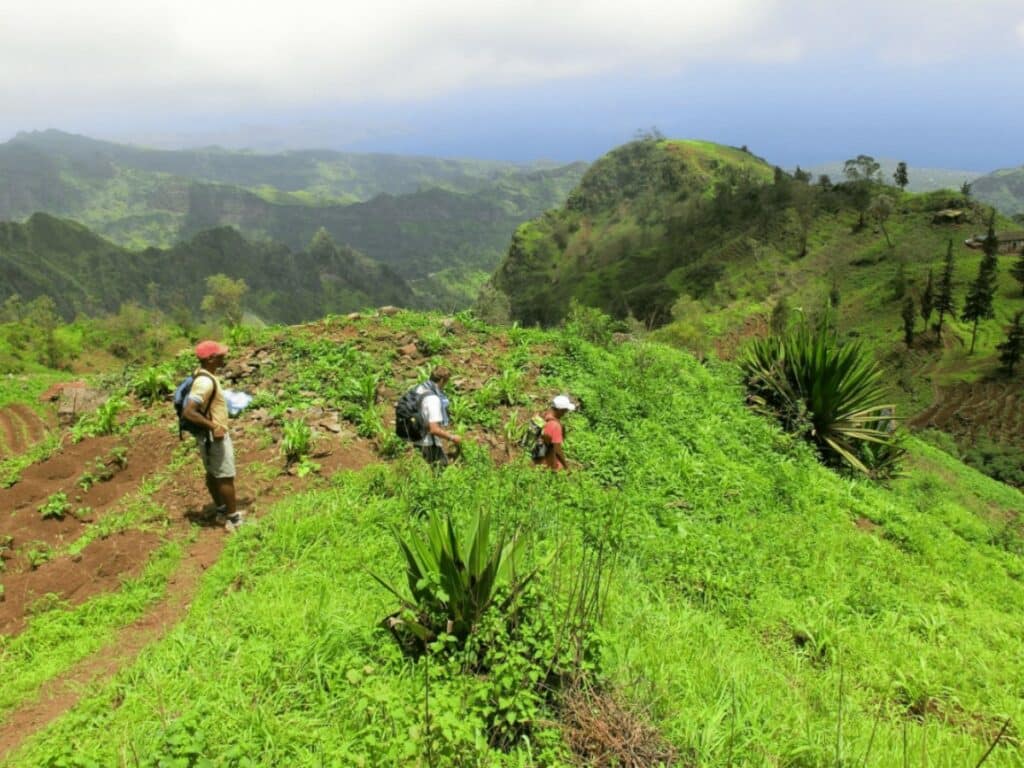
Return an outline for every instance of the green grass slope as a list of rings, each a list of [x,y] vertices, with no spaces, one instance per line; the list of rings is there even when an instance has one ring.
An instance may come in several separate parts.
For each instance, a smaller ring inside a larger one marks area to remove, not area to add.
[[[709,366],[664,345],[631,343],[602,350],[563,333],[516,330],[501,334],[464,317],[444,343],[443,360],[456,368],[453,410],[459,428],[496,429],[488,387],[473,375],[479,349],[502,347],[501,370],[518,371],[529,409],[559,390],[571,392],[582,408],[570,418],[566,452],[580,467],[567,477],[537,471],[522,457],[500,466],[470,441],[462,461],[435,477],[415,455],[328,478],[318,490],[289,498],[230,540],[221,559],[208,573],[186,619],[111,682],[91,689],[77,706],[8,759],[9,766],[159,764],[262,765],[570,765],[574,758],[558,726],[560,715],[512,662],[465,675],[436,655],[407,659],[379,624],[397,605],[367,571],[401,584],[403,563],[389,530],[421,536],[427,510],[448,512],[463,526],[478,508],[492,511],[500,528],[522,531],[529,563],[545,563],[537,579],[553,622],[564,616],[582,577],[603,579],[600,621],[587,640],[595,652],[591,679],[647,718],[677,753],[680,765],[975,765],[1009,718],[1010,724],[985,764],[1020,767],[1024,641],[1019,626],[1024,600],[1023,496],[912,440],[907,475],[886,489],[821,468],[808,449],[746,410],[736,370],[727,364]],[[324,335],[287,367],[298,383],[304,398],[334,396],[316,366],[339,328],[336,322],[276,333],[275,348]],[[353,339],[390,371],[389,338],[440,331],[440,318],[407,314],[378,321],[359,320]],[[35,659],[18,656],[19,675],[28,674],[61,639],[40,634]],[[503,750],[492,745],[498,720],[518,734]],[[288,393],[276,397],[281,409],[293,404]]]
[[[519,227],[505,259],[490,284],[506,296],[513,321],[550,324],[563,319],[573,298],[619,318],[631,316],[658,328],[655,337],[706,354],[733,357],[749,337],[767,334],[773,309],[784,300],[794,317],[819,318],[830,301],[840,336],[863,341],[891,373],[901,414],[921,415],[937,401],[950,403],[940,414],[926,415],[918,426],[932,425],[955,434],[961,451],[971,451],[983,434],[991,437],[1010,463],[1024,459],[1024,428],[1012,413],[1021,391],[1020,376],[1006,377],[999,370],[998,347],[1013,316],[1024,309],[1024,294],[1010,272],[1021,256],[1001,254],[993,319],[980,322],[975,352],[970,352],[972,326],[959,320],[969,284],[976,276],[982,253],[964,246],[964,240],[984,230],[990,209],[952,189],[914,195],[882,184],[809,185],[766,166],[740,151],[705,145],[646,140],[622,147],[594,164],[565,207]],[[946,317],[942,345],[920,317],[915,318],[915,338],[909,349],[903,339],[901,311],[908,295],[918,307],[930,270],[937,284],[949,240],[955,257],[954,298],[958,314]],[[945,223],[935,215],[948,207],[964,210],[962,224]],[[970,401],[976,394],[992,407],[957,410],[958,398]],[[872,216],[870,204],[880,197],[888,200],[888,217]],[[1017,223],[998,216],[997,230],[1019,229]],[[972,390],[989,386],[997,397]],[[957,385],[968,385],[951,395],[948,390]]]
[[[110,243],[79,223],[36,213],[24,223],[0,223],[0,273],[5,277],[0,289],[0,302],[16,293],[26,302],[40,295],[49,295],[67,320],[81,312],[89,315],[116,312],[122,303],[130,301],[168,311],[183,306],[196,313],[206,291],[205,278],[216,273],[244,279],[250,288],[245,304],[269,321],[296,322],[331,312],[351,311],[367,305],[398,304],[409,305],[415,302],[411,289],[392,270],[347,247],[338,246],[328,237],[314,238],[308,249],[294,253],[282,245],[250,242],[228,226],[201,232],[169,249],[150,248],[134,252]]]

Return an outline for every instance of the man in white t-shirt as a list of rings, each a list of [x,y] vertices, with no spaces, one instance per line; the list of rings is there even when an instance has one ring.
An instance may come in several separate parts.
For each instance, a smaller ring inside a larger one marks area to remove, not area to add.
[[[207,488],[217,508],[217,513],[226,516],[226,528],[230,533],[242,525],[242,519],[236,508],[235,476],[236,472],[233,446],[228,429],[228,408],[220,383],[214,374],[224,366],[229,347],[208,339],[199,343],[194,350],[200,365],[194,375],[194,380],[182,413],[183,417],[204,428],[206,432],[196,436],[197,445],[204,464]]]
[[[442,366],[434,368],[428,381],[417,387],[417,395],[423,395],[420,407],[421,418],[428,428],[425,437],[416,443],[426,461],[433,466],[441,468],[447,466],[448,460],[441,441],[446,440],[457,446],[461,444],[461,437],[449,430],[448,398],[444,394],[443,389],[452,376],[448,368]]]

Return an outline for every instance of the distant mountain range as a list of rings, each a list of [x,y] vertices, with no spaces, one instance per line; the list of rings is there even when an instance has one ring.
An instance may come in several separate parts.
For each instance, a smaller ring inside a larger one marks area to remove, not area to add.
[[[561,203],[581,177],[586,164],[520,166],[507,163],[314,151],[267,154],[210,149],[168,151],[120,145],[51,130],[20,134],[0,147],[0,220],[20,220],[40,211],[77,220],[118,244],[138,250],[150,246],[168,247],[211,227],[234,226],[248,239],[279,241],[295,252],[306,247],[322,226],[337,243],[348,245],[395,269],[403,278],[416,281],[427,305],[468,304],[480,281],[497,265],[517,224]],[[449,274],[435,281],[434,274],[448,270]]]
[[[976,197],[993,205],[1005,214],[1020,217],[1024,214],[1024,165],[1018,168],[997,170],[973,182],[973,189]]]
[[[388,304],[414,306],[418,303],[407,283],[394,271],[345,246],[338,246],[321,230],[306,250],[295,252],[280,244],[248,241],[232,228],[224,227],[205,231],[168,249],[151,247],[138,251],[127,250],[100,237],[79,223],[37,212],[24,223],[0,222],[0,302],[16,293],[25,301],[46,293],[55,301],[59,313],[69,320],[79,313],[91,315],[117,312],[122,303],[131,301],[170,312],[186,308],[196,316],[206,290],[205,277],[220,273],[245,280],[250,289],[244,300],[245,306],[267,321],[293,323],[320,318],[326,314]]]

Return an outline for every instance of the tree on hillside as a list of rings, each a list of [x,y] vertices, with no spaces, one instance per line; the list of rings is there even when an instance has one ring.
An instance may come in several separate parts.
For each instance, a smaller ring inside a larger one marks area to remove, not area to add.
[[[801,169],[798,164],[793,175],[794,180],[802,183],[809,184],[812,177],[810,173]]]
[[[834,276],[832,282],[829,294],[829,305],[832,310],[836,310],[839,308],[841,300],[841,296],[837,280]]]
[[[970,200],[972,192],[972,184],[965,180],[961,186],[960,191],[966,200]]]
[[[871,204],[871,195],[872,185],[880,181],[880,165],[873,157],[861,154],[855,158],[846,160],[844,164],[844,174],[849,184],[849,190],[855,207],[859,214],[857,229],[862,229],[865,225],[865,214]]]
[[[844,174],[849,182],[880,182],[880,164],[871,156],[860,154],[855,158],[846,160],[844,164]]]
[[[800,248],[799,257],[802,258],[807,255],[809,234],[817,212],[818,198],[818,192],[806,184],[796,184],[792,191],[791,202],[798,219],[800,235]]]
[[[790,315],[791,314],[789,304],[785,296],[783,296],[777,302],[773,308],[771,315],[770,326],[772,335],[780,336],[784,334],[788,328]]]
[[[996,346],[1000,351],[999,357],[1003,370],[1012,376],[1015,368],[1024,353],[1024,324],[1022,320],[1024,312],[1018,311],[1014,316],[1012,323],[1008,330],[1006,340]]]
[[[28,336],[36,343],[41,339],[42,361],[51,368],[59,368],[64,361],[64,355],[56,337],[55,332],[61,322],[55,302],[50,296],[44,294],[37,297],[25,305],[22,320],[27,329]]]
[[[913,297],[908,294],[904,301],[901,314],[903,320],[904,338],[906,344],[909,348],[912,344],[914,336],[914,328],[917,311]]]
[[[885,237],[888,246],[892,248],[893,244],[884,223],[889,219],[893,211],[892,199],[887,195],[878,195],[872,201],[869,208],[869,212],[872,217],[879,225]]]
[[[827,191],[833,188],[833,184],[829,175],[827,174],[820,174],[817,181],[817,184],[822,190]]]
[[[207,293],[202,299],[201,308],[203,312],[223,320],[228,325],[238,325],[243,317],[242,298],[248,292],[248,287],[244,279],[234,280],[223,274],[217,274],[207,277],[206,281]]]
[[[998,263],[997,259],[998,243],[994,233],[994,220],[990,219],[987,236],[983,242],[983,254],[976,279],[969,288],[962,316],[963,321],[973,322],[971,343],[969,354],[974,352],[978,324],[983,319],[992,319],[994,315],[993,299],[995,294]]]
[[[945,314],[955,315],[956,309],[953,294],[954,285],[953,280],[954,266],[953,247],[952,238],[948,243],[947,251],[944,262],[943,270],[933,308],[939,313],[937,328],[937,336],[940,341]]]
[[[1010,270],[1010,274],[1020,283],[1022,292],[1024,294],[1024,252],[1022,252],[1020,256]]]
[[[0,322],[19,322],[22,318],[24,309],[21,297],[18,293],[14,293],[6,298],[0,308]]]
[[[920,300],[920,312],[925,324],[925,329],[927,329],[934,306],[933,272],[930,268],[928,275],[928,279]]]
[[[909,182],[906,162],[900,161],[898,164],[893,176],[895,183],[900,189],[902,191],[904,191]]]
[[[891,300],[901,300],[907,295],[908,285],[908,280],[906,274],[906,268],[905,261],[901,259],[898,263],[894,274],[889,283],[889,287],[891,291]]]

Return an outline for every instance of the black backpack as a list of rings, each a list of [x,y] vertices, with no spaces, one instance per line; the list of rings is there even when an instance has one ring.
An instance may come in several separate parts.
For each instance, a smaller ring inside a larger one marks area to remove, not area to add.
[[[205,408],[201,411],[204,417],[209,418],[209,414],[217,388],[216,379],[210,374],[201,370],[196,373],[188,375],[178,386],[175,390],[173,400],[174,408],[178,418],[179,434],[179,439],[182,439],[184,431],[197,436],[209,432],[206,428],[183,417],[184,407],[195,379],[198,376],[207,376],[214,382],[214,389]]]
[[[421,392],[419,384],[406,392],[397,402],[395,408],[395,432],[398,437],[411,442],[417,442],[423,439],[427,433],[427,429],[422,417],[421,408],[424,397],[433,393],[425,386]]]

